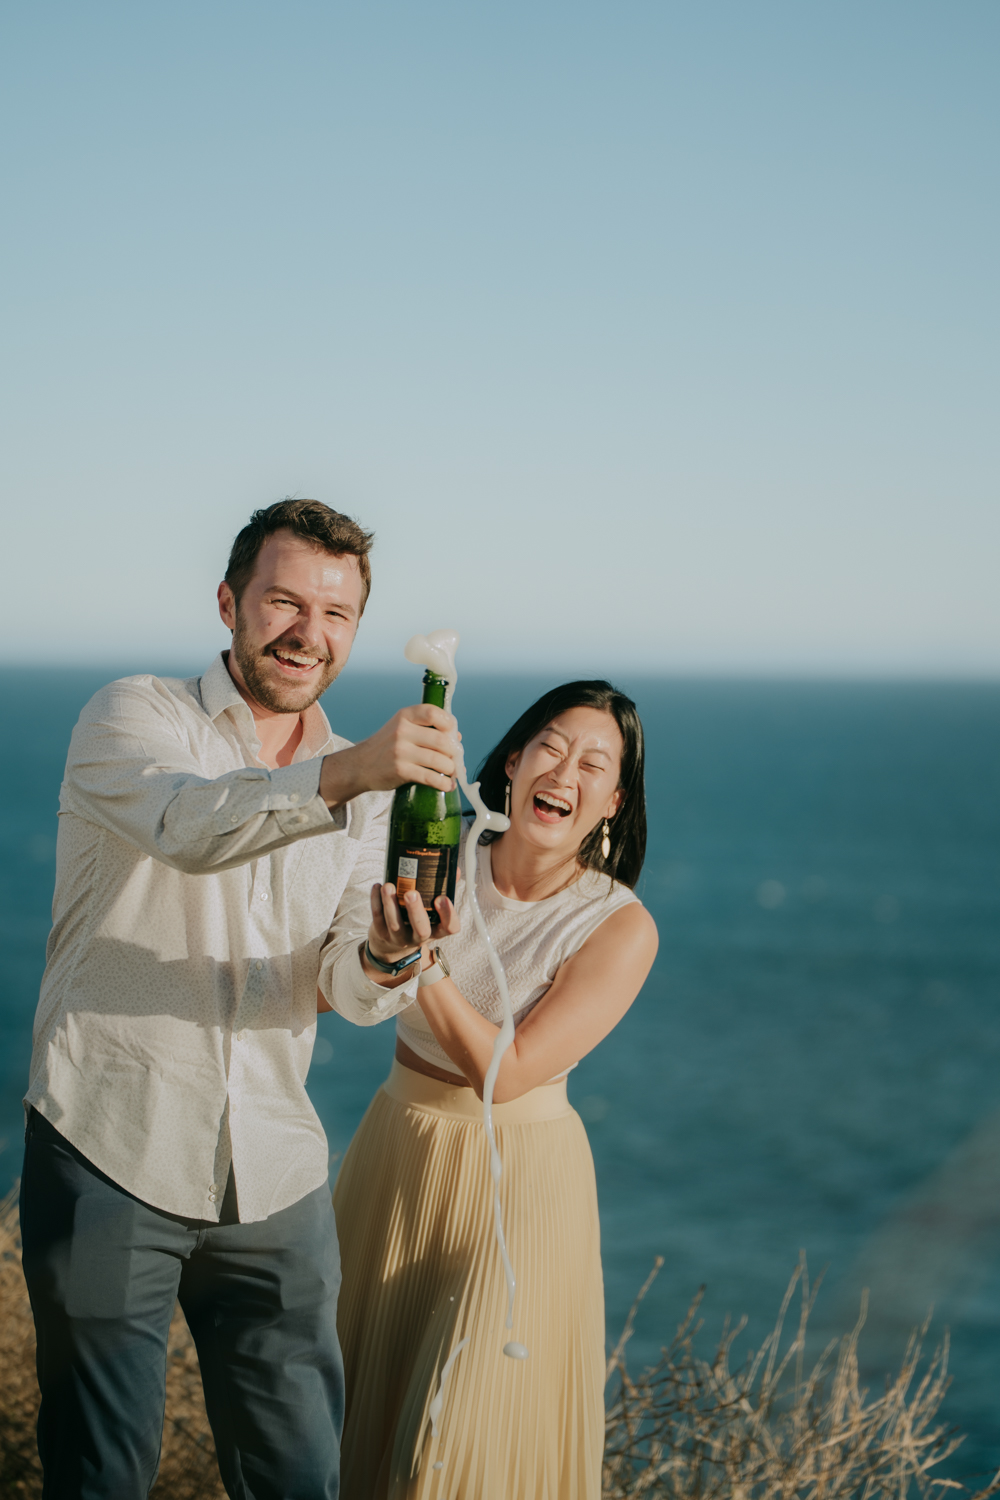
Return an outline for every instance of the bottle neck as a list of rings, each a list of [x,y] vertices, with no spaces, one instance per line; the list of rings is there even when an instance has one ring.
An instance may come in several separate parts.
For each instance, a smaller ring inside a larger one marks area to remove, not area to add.
[[[445,705],[445,698],[447,690],[447,679],[436,676],[428,670],[425,674],[423,681],[423,690],[422,703],[430,703],[443,709]]]

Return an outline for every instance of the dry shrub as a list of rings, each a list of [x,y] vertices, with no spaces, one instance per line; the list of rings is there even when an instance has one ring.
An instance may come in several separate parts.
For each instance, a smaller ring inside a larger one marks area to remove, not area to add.
[[[736,1372],[731,1369],[732,1345],[747,1321],[726,1329],[711,1361],[697,1357],[693,1345],[703,1287],[658,1363],[636,1378],[629,1375],[625,1357],[637,1310],[663,1262],[659,1257],[630,1314],[607,1368],[609,1387],[603,1490],[606,1500],[637,1496],[692,1500],[896,1500],[946,1487],[970,1494],[956,1481],[931,1475],[964,1441],[937,1418],[947,1387],[947,1335],[921,1371],[924,1327],[911,1335],[898,1374],[887,1380],[883,1394],[872,1397],[859,1384],[857,1347],[866,1307],[851,1334],[830,1343],[812,1369],[805,1366],[806,1332],[818,1285],[810,1287],[804,1257],[791,1278],[774,1330]],[[782,1351],[783,1324],[797,1284],[801,1298],[797,1332]],[[982,1500],[1000,1490],[1000,1473],[971,1499]]]
[[[41,1471],[35,1444],[35,1426],[38,1404],[38,1392],[35,1374],[35,1339],[29,1303],[21,1269],[20,1243],[16,1197],[13,1193],[0,1202],[0,1496],[32,1496],[41,1495]]]
[[[603,1492],[607,1500],[638,1496],[698,1500],[904,1500],[915,1489],[923,1497],[931,1487],[963,1487],[930,1475],[961,1443],[936,1420],[947,1385],[947,1343],[935,1351],[920,1375],[922,1331],[911,1336],[899,1374],[873,1400],[858,1385],[857,1339],[864,1319],[808,1372],[804,1370],[805,1333],[814,1298],[803,1262],[792,1277],[775,1330],[737,1372],[730,1370],[731,1346],[744,1325],[725,1332],[712,1361],[701,1360],[693,1350],[699,1296],[658,1363],[638,1377],[629,1376],[625,1356],[638,1306],[657,1271],[642,1290],[608,1365],[609,1397]],[[0,1204],[0,1496],[33,1498],[41,1495],[41,1472],[34,1444],[38,1397],[34,1366],[34,1332],[21,1269],[16,1197],[12,1195]],[[155,1500],[224,1500],[204,1405],[199,1369],[190,1335],[178,1308],[170,1328],[164,1440]],[[783,1320],[797,1283],[802,1291],[798,1333],[781,1352]],[[1000,1490],[1000,1475],[971,1499],[982,1500]]]

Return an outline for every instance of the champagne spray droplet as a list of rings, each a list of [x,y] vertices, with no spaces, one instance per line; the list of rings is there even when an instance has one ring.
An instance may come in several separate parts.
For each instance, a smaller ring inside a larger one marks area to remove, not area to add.
[[[455,1361],[462,1350],[470,1341],[467,1336],[456,1345],[442,1369],[440,1374],[438,1390],[431,1402],[428,1411],[432,1429],[432,1436],[437,1437],[438,1433],[437,1421],[443,1407],[444,1389],[445,1382]]]

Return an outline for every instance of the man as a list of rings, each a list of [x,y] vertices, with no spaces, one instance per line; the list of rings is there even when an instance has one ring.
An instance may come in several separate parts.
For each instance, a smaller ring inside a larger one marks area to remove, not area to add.
[[[317,700],[347,661],[370,587],[370,533],[318,502],[302,499],[258,510],[235,541],[218,603],[234,642],[201,677],[184,681],[138,676],[110,684],[87,705],[73,734],[61,796],[54,919],[34,1033],[21,1207],[23,1261],[38,1335],[39,1437],[46,1498],[146,1497],[155,1478],[162,1430],[168,1326],[178,1296],[196,1342],[223,1480],[230,1496],[258,1500],[329,1500],[337,1495],[344,1382],[335,1322],[339,1259],[329,1191],[327,1143],[304,1087],[314,1039],[321,951],[339,970],[338,1005],[358,1021],[381,1019],[412,999],[412,985],[368,979],[357,954],[370,920],[370,887],[382,875],[389,788],[412,780],[445,789],[454,785],[453,719],[431,705],[404,709],[370,739],[354,746],[332,732]]]

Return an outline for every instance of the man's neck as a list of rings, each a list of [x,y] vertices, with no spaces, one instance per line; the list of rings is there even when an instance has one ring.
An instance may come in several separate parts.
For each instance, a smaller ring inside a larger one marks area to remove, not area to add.
[[[225,656],[227,669],[235,687],[252,713],[255,729],[260,745],[259,758],[263,764],[272,769],[290,764],[302,740],[304,732],[304,713],[277,712],[261,706],[248,690],[229,651]]]

